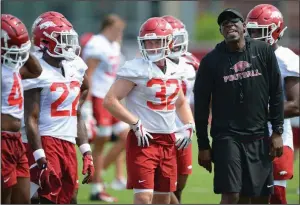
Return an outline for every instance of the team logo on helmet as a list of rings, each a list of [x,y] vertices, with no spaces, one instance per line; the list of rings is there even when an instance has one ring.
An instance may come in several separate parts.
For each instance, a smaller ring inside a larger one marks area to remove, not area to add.
[[[47,21],[39,25],[39,28],[42,29],[46,29],[50,27],[53,27],[58,26],[56,24],[51,21]]]

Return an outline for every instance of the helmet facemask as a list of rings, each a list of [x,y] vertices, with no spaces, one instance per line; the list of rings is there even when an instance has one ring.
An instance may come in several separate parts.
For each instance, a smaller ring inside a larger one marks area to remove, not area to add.
[[[67,60],[74,60],[80,53],[81,47],[79,46],[78,35],[72,28],[71,31],[55,32],[55,31],[50,34],[50,35],[44,31],[44,35],[55,42],[55,46],[53,49],[53,53],[51,53],[47,48],[47,53],[51,56],[57,58],[63,58]]]
[[[175,59],[173,58],[178,58],[186,53],[188,49],[188,33],[184,30],[180,29],[182,30],[177,30],[173,32],[173,47],[172,45],[171,53],[169,57]]]
[[[279,35],[278,39],[274,39],[272,35],[272,34],[280,27],[273,23],[268,25],[258,25],[258,23],[256,22],[248,22],[246,28],[247,26],[247,31],[252,38],[251,33],[255,31],[254,30],[258,29],[261,31],[257,32],[256,30],[256,33],[260,33],[260,36],[258,37],[252,37],[257,40],[261,40],[265,41],[271,45],[275,43],[283,36],[284,32],[287,28],[287,27],[284,28]]]
[[[171,35],[165,36],[156,36],[156,34],[147,34],[143,37],[139,37],[137,38],[139,47],[141,54],[145,60],[148,60],[152,62],[156,62],[165,58],[169,56],[171,52],[170,47],[170,45],[172,41],[172,37]],[[157,48],[146,49],[145,45],[145,41],[149,41],[150,40],[160,40],[161,44],[161,46]]]
[[[1,47],[1,49],[3,52],[1,56],[2,60],[2,64],[5,65],[14,70],[18,69],[24,65],[28,59],[29,57],[29,53],[31,46],[30,40],[24,44],[21,45],[21,47],[14,45],[9,48],[8,47],[7,45],[1,45],[6,47]]]

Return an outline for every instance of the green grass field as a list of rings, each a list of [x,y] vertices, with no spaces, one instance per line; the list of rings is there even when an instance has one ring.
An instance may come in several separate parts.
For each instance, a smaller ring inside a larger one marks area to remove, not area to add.
[[[188,180],[187,185],[183,193],[182,203],[191,204],[208,204],[206,203],[214,204],[218,204],[220,200],[220,195],[213,194],[213,175],[209,173],[197,164],[197,144],[194,140],[193,147],[193,172],[190,176]],[[287,194],[288,204],[299,204],[299,195],[297,194],[297,190],[299,186],[299,157],[294,166],[294,178],[288,182]],[[133,200],[133,190],[128,190],[116,191],[109,188],[106,190],[111,194],[119,199],[118,203],[123,204],[132,204]],[[89,201],[90,189],[90,185],[84,185],[80,184],[80,186],[78,197],[78,203],[100,204],[96,202]],[[107,183],[110,183],[114,178],[114,166],[111,166],[109,170],[105,173],[104,178]],[[81,174],[82,166],[82,162],[83,161],[79,160],[79,164],[80,182],[81,184],[82,178],[83,178]],[[77,159],[81,159],[80,155]],[[104,203],[103,201],[99,203]]]

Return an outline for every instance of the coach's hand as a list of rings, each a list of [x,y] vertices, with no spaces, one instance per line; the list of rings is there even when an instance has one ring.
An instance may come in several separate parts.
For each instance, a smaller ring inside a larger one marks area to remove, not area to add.
[[[269,153],[272,159],[272,160],[276,157],[281,157],[283,153],[283,140],[281,135],[274,132],[273,132],[271,136],[271,142],[270,153]]]
[[[82,184],[87,184],[91,182],[94,175],[95,170],[94,167],[92,155],[90,151],[88,152],[86,152],[83,156],[83,167],[82,174],[85,175],[87,174],[84,179],[83,178]]]
[[[211,150],[210,148],[206,150],[199,150],[198,157],[198,164],[203,167],[210,173],[211,173],[212,169],[212,163],[211,154]]]

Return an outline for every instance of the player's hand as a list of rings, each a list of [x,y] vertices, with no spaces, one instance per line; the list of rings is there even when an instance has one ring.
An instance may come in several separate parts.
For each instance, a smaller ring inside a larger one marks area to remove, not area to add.
[[[203,167],[210,173],[212,172],[212,163],[211,154],[211,150],[210,148],[206,150],[199,150],[198,157],[198,164]]]
[[[83,178],[82,184],[87,184],[91,182],[94,175],[95,169],[94,170],[93,158],[90,151],[88,152],[86,152],[83,156],[83,167],[82,174],[85,175],[87,174],[84,179]]]
[[[33,179],[33,182],[39,185],[42,193],[47,194],[52,193],[50,194],[54,195],[58,194],[62,186],[61,181],[56,173],[54,169],[48,161],[43,157],[39,159],[38,159],[36,163],[30,167],[30,174]]]
[[[147,147],[149,146],[149,139],[153,139],[152,135],[142,126],[141,120],[137,120],[139,121],[135,124],[131,125],[131,128],[134,132],[137,138],[138,142],[138,146]]]
[[[283,141],[282,136],[274,132],[273,132],[271,136],[271,142],[270,153],[269,153],[272,159],[272,160],[276,157],[281,157],[283,153]]]
[[[192,137],[194,132],[194,128],[195,126],[191,123],[189,123],[180,128],[175,132],[175,136],[176,140],[175,145],[177,148],[179,150],[187,148],[192,141]]]

